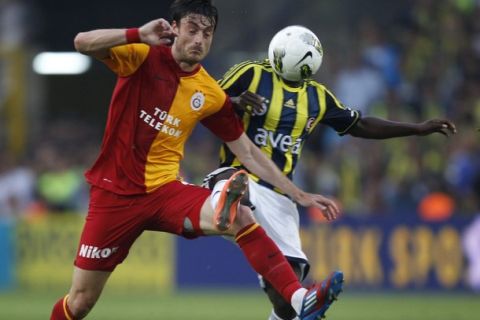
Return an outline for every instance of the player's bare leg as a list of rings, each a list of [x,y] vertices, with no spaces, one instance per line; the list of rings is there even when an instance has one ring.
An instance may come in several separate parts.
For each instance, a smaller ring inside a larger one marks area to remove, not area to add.
[[[111,273],[111,272],[96,271],[84,270],[74,266],[72,285],[68,295],[58,301],[52,312],[51,320],[76,319],[83,319],[88,314],[95,304],[100,296],[103,289]]]

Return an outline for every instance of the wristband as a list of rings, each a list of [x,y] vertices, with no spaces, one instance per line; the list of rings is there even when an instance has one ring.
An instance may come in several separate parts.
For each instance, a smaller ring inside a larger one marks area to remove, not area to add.
[[[139,28],[128,28],[130,29],[126,29],[126,39],[127,43],[140,43],[141,41],[140,37]]]

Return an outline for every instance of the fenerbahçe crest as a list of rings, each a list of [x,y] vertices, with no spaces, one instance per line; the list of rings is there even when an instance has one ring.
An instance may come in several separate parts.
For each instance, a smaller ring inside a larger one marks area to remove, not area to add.
[[[205,95],[200,91],[196,91],[192,96],[190,101],[190,105],[191,107],[194,111],[198,111],[201,107],[202,108],[205,102]]]

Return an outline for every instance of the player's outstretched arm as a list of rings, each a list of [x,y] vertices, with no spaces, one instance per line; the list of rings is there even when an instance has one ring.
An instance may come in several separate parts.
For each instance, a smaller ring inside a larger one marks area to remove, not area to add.
[[[156,19],[145,24],[139,28],[123,29],[101,29],[78,33],[74,40],[74,45],[76,50],[81,53],[92,56],[98,59],[104,59],[108,57],[110,48],[121,45],[134,42],[142,42],[151,45],[171,44],[176,34],[168,22],[164,19]]]
[[[449,136],[456,133],[456,128],[454,124],[448,120],[440,119],[434,119],[419,123],[411,123],[390,121],[374,117],[364,117],[359,120],[354,127],[349,130],[348,134],[356,137],[372,139],[385,139],[397,137],[402,137],[415,135],[422,136],[434,133],[440,133],[446,136]]]
[[[251,142],[244,132],[237,140],[226,143],[229,148],[246,168],[256,175],[280,189],[291,197],[295,201],[301,205],[307,207],[317,207],[321,209],[328,220],[332,220],[336,218],[339,212],[338,206],[332,200],[320,195],[307,193],[301,190],[287,178],[267,156]]]

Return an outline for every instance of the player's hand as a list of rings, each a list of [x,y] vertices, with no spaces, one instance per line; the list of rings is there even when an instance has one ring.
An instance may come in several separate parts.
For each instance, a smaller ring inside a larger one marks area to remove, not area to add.
[[[140,37],[143,43],[156,46],[157,45],[172,45],[174,38],[178,35],[173,30],[170,24],[163,18],[151,21],[139,28]]]
[[[313,194],[302,192],[294,199],[297,203],[305,207],[315,207],[320,208],[325,218],[329,221],[335,220],[339,216],[340,211],[336,203],[332,200],[328,198],[318,194]]]
[[[428,135],[434,133],[440,133],[448,137],[449,136],[454,134],[457,132],[456,127],[453,123],[447,120],[439,119],[431,119],[433,120],[428,120],[420,124],[419,125],[419,135],[424,136],[424,135]]]
[[[246,112],[251,114],[254,110],[258,115],[266,111],[267,105],[270,102],[266,98],[260,95],[253,93],[249,91],[245,91],[237,97],[231,97],[231,100],[235,109]]]

